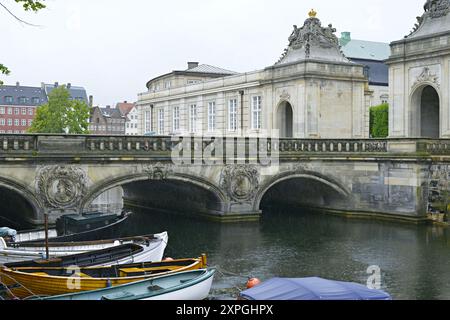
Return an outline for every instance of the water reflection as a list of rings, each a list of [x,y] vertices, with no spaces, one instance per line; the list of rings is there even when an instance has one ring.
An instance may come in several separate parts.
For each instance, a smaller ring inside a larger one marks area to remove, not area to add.
[[[246,277],[255,276],[263,280],[278,276],[285,277],[295,277],[318,276],[330,279],[356,282],[365,284],[369,276],[366,272],[369,266],[378,265],[382,271],[382,289],[386,290],[396,299],[450,299],[450,284],[447,280],[450,276],[450,242],[448,229],[432,226],[423,226],[349,219],[291,209],[267,212],[260,223],[220,224],[190,217],[140,210],[132,217],[124,231],[124,235],[130,235],[161,232],[167,230],[169,234],[169,245],[165,255],[176,258],[197,256],[204,252],[208,254],[210,265],[219,267],[225,274],[217,276],[214,286],[213,295],[220,298],[233,298],[246,282]]]

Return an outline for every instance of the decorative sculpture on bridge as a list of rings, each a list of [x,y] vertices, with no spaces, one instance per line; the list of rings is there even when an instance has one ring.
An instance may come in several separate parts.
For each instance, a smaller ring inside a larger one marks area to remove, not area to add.
[[[88,186],[88,180],[85,172],[81,168],[73,166],[46,166],[38,170],[36,177],[36,190],[46,207],[52,209],[75,209],[86,194]]]
[[[259,183],[260,175],[257,168],[255,166],[247,165],[229,165],[223,169],[221,176],[220,183],[221,187],[225,190],[232,200],[239,202],[245,202],[253,199],[259,188]]]

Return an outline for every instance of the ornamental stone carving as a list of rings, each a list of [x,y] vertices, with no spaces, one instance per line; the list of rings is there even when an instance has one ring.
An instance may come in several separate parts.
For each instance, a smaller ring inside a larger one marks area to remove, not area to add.
[[[336,30],[331,23],[326,27],[322,27],[321,22],[316,16],[316,12],[312,11],[309,18],[305,22],[302,28],[298,28],[296,24],[292,33],[288,39],[289,43],[288,47],[283,53],[277,64],[288,63],[301,60],[310,59],[315,59],[327,61],[332,61],[349,62],[342,53],[341,51],[338,37],[335,34]]]
[[[450,4],[449,0],[427,0],[426,4],[424,6],[425,11],[428,12],[431,18],[439,18],[447,15],[450,11]]]
[[[418,84],[426,82],[433,83],[439,88],[440,87],[439,78],[437,75],[432,73],[430,69],[431,68],[425,67],[422,72],[417,78],[414,84],[414,86]]]
[[[284,101],[290,101],[291,97],[291,96],[287,90],[283,90],[282,94],[280,95],[280,99]]]
[[[255,197],[256,194],[259,187],[260,176],[259,172],[255,166],[247,165],[229,165],[223,169],[221,176],[221,180],[220,184],[223,189],[227,192],[231,199],[237,202],[245,202],[250,200]]]
[[[86,194],[88,186],[88,180],[85,172],[81,168],[73,166],[47,166],[40,169],[39,170],[36,176],[36,186],[37,192],[45,204],[48,208],[63,209],[76,207],[81,201]]]
[[[172,167],[168,165],[164,165],[160,163],[156,163],[158,164],[150,165],[144,165],[143,168],[143,172],[145,172],[148,176],[150,181],[151,180],[163,180],[168,179],[169,175],[173,173]]]

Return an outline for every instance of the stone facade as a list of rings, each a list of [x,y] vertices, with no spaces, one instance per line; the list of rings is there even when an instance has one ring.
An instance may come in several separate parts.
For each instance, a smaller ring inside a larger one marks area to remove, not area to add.
[[[315,12],[311,12],[310,16],[301,28],[294,26],[294,30],[289,38],[289,44],[278,63],[263,70],[213,79],[204,79],[200,82],[189,85],[172,86],[168,89],[150,90],[139,95],[138,105],[141,121],[141,134],[152,131],[162,135],[172,134],[177,135],[193,134],[234,136],[265,132],[272,134],[278,129],[281,137],[310,138],[367,138],[369,134],[368,108],[366,94],[367,79],[364,74],[364,66],[350,62],[341,52],[338,39],[332,26],[323,27]],[[164,80],[168,81],[170,75],[165,75]],[[149,82],[148,87],[154,86]]]
[[[390,137],[404,137],[450,138],[450,132],[450,9],[450,0],[431,0],[426,2],[424,14],[418,18],[418,22],[411,33],[402,40],[393,42],[391,48],[392,54],[388,61],[390,68]]]

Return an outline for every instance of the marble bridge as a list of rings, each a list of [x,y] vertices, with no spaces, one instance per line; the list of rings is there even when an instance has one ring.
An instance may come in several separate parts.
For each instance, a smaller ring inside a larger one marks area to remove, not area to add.
[[[184,150],[180,152],[183,138],[161,137],[45,135],[0,135],[0,216],[33,224],[42,224],[44,213],[49,213],[51,221],[63,213],[88,211],[94,200],[107,191],[119,187],[123,188],[126,204],[165,210],[199,214],[222,221],[238,221],[257,220],[266,207],[280,205],[305,206],[360,217],[378,217],[418,222],[426,220],[428,210],[447,210],[450,168],[450,140],[404,139],[368,140],[346,140],[263,139],[213,138],[187,144],[184,137]],[[261,154],[278,159],[278,164],[267,165],[259,158]],[[211,153],[213,161],[199,160],[206,151],[217,150]],[[183,156],[184,163],[173,162],[174,151]],[[251,150],[256,147],[258,152],[256,156]]]

